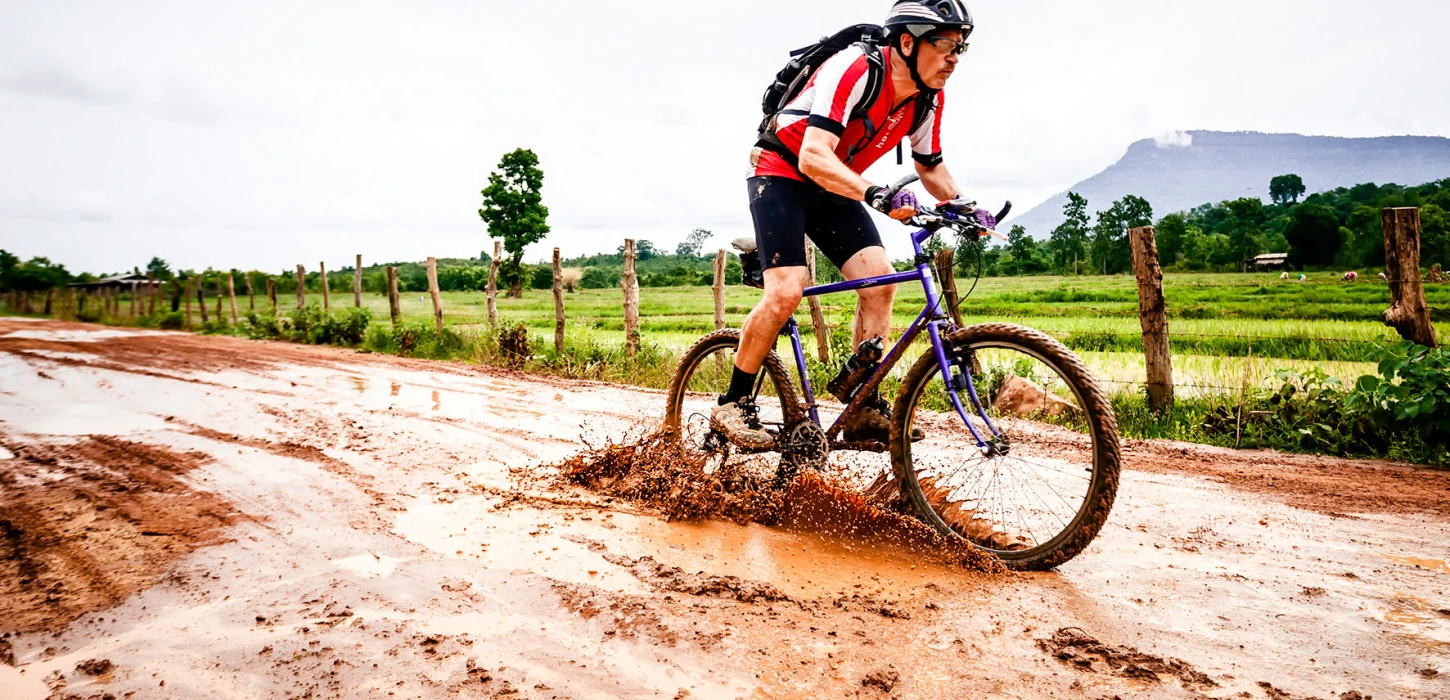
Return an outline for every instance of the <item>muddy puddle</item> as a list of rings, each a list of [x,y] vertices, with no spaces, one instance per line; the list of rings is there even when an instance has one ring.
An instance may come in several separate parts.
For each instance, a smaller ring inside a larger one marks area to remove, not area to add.
[[[1099,540],[1078,559],[1050,574],[991,574],[931,560],[889,538],[879,542],[814,509],[802,517],[738,518],[724,508],[679,519],[621,491],[558,482],[556,466],[588,449],[580,436],[625,435],[662,409],[662,394],[588,383],[568,384],[471,368],[364,356],[342,351],[177,335],[64,341],[94,327],[0,322],[0,478],[12,478],[79,515],[102,492],[119,523],[159,510],[141,488],[101,492],[88,477],[143,473],[125,459],[98,466],[65,450],[114,440],[189,458],[174,477],[176,494],[204,494],[236,512],[213,540],[193,549],[158,535],[91,542],[85,527],[48,529],[85,566],[115,566],[116,542],[148,543],[159,565],[144,581],[111,597],[80,595],[95,577],[74,576],[56,596],[74,606],[74,616],[7,638],[16,666],[0,665],[2,695],[18,699],[57,697],[189,697],[814,698],[818,697],[1147,698],[1433,698],[1450,696],[1450,551],[1440,510],[1335,505],[1332,488],[1304,508],[1309,472],[1231,456],[1184,458],[1129,451],[1118,505]],[[1361,494],[1419,489],[1424,504],[1439,482],[1403,470],[1376,482],[1377,468],[1347,462]],[[1211,461],[1218,468],[1299,480],[1293,499],[1256,482],[1236,489],[1197,466]],[[853,514],[848,486],[868,477],[816,492]],[[51,333],[46,342],[4,336],[25,330]],[[113,664],[101,677],[86,673],[88,660]],[[31,449],[56,457],[51,464],[26,460]],[[1152,472],[1132,469],[1149,454]]]

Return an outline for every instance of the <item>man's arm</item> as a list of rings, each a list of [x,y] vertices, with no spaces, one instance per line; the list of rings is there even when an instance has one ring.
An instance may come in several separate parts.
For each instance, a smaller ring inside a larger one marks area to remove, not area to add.
[[[916,169],[927,192],[941,202],[948,201],[954,199],[962,194],[961,190],[945,164],[940,162],[929,167],[917,161]]]
[[[864,201],[866,191],[872,184],[846,166],[834,152],[841,139],[827,130],[816,127],[808,127],[804,136],[799,156],[800,171],[829,192],[858,201]]]

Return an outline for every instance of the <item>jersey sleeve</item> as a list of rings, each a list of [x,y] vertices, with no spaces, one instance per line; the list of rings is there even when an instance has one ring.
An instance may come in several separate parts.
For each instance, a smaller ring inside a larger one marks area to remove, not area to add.
[[[913,159],[926,167],[934,167],[943,161],[940,136],[942,112],[944,105],[944,92],[938,92],[936,96],[936,105],[916,131],[911,136]]]
[[[820,128],[840,137],[844,132],[850,116],[863,99],[868,81],[868,61],[862,49],[858,46],[853,45],[831,57],[823,64],[814,78],[815,95],[807,126]]]

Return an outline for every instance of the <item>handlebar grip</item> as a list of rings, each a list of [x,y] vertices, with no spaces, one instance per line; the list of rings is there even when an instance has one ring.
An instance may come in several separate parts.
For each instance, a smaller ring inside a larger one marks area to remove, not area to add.
[[[1012,204],[1009,200],[1000,212],[996,216],[996,220],[999,222],[1003,221],[1010,213],[1012,209]]]

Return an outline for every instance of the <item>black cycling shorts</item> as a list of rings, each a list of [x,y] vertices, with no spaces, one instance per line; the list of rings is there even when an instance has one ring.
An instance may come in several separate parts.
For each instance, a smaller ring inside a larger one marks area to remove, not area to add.
[[[807,235],[839,270],[855,255],[866,248],[883,246],[880,235],[864,204],[829,192],[815,184],[776,176],[761,176],[748,179],[750,205],[763,269],[806,266],[805,241]]]

